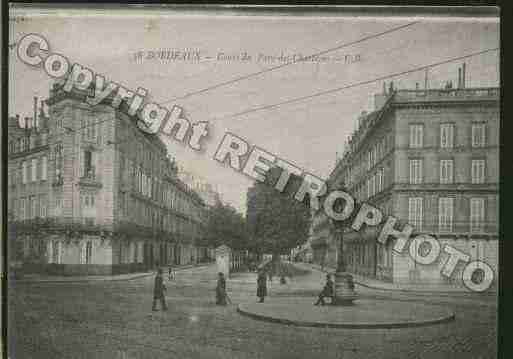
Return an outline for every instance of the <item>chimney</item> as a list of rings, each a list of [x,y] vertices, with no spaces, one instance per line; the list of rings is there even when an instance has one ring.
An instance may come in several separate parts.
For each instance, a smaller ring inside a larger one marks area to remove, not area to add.
[[[389,85],[389,93],[392,94],[394,90],[394,85],[392,80]]]
[[[24,127],[25,129],[29,129],[30,127],[30,118],[26,116],[24,119]]]
[[[20,121],[20,115],[18,114],[15,115],[17,125],[20,129],[22,127]]]
[[[419,84],[420,83],[416,82],[416,90],[419,90]]]
[[[466,65],[467,64],[463,63],[462,68],[462,88],[466,88]]]
[[[38,115],[37,117],[38,97],[36,96],[34,96],[33,109],[33,114],[34,124],[33,122],[34,127],[38,128]]]
[[[457,87],[458,89],[462,88],[462,72],[461,68],[458,68],[458,78]]]
[[[362,126],[365,119],[366,114],[367,116],[367,111],[362,111],[360,115],[358,117],[358,128],[360,128]]]

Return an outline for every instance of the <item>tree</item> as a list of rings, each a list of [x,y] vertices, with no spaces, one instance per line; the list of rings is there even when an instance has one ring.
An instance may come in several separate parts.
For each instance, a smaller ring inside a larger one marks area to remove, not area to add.
[[[293,248],[306,242],[310,223],[310,215],[307,196],[303,202],[299,202],[292,197],[301,184],[301,178],[292,175],[283,192],[279,192],[274,187],[281,173],[280,168],[273,168],[268,173],[264,182],[257,182],[248,190],[247,199],[247,216],[248,228],[251,238],[251,250],[259,255],[266,253],[271,253],[274,259],[278,259],[280,254],[287,254]]]
[[[246,249],[248,245],[248,237],[246,223],[244,218],[235,208],[228,204],[224,204],[219,201],[216,204],[208,209],[205,240],[206,245],[217,247],[218,246],[224,244],[235,250],[240,249]]]

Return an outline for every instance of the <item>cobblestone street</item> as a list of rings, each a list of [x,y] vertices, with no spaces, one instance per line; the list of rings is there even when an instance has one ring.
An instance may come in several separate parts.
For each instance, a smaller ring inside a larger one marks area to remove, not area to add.
[[[255,301],[255,274],[245,273],[235,275],[226,282],[231,302],[226,308],[214,305],[215,268],[211,266],[187,269],[179,272],[175,281],[166,281],[168,312],[151,312],[153,277],[140,278],[128,281],[88,283],[21,283],[9,288],[9,354],[11,359],[32,358],[110,358],[343,358],[494,358],[496,354],[496,302],[494,296],[471,293],[439,294],[410,294],[373,290],[357,286],[358,293],[364,298],[390,299],[444,305],[455,312],[456,320],[450,323],[418,328],[398,329],[332,329],[293,327],[253,320],[236,313],[237,303]],[[276,279],[269,286],[269,301],[278,296],[314,296],[321,283],[323,273],[314,271],[307,275],[294,278],[285,285],[280,285]]]

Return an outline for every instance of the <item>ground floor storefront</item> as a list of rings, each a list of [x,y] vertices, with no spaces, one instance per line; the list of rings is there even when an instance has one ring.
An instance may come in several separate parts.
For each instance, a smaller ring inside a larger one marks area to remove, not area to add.
[[[18,256],[21,260],[23,273],[37,273],[53,275],[101,275],[122,274],[150,270],[160,266],[184,265],[208,262],[212,260],[211,253],[208,248],[177,240],[163,238],[161,239],[124,236],[103,236],[99,234],[82,234],[71,237],[63,233],[54,233],[45,235],[18,235],[16,240],[18,244]]]
[[[410,249],[411,240],[400,254],[394,250],[395,240],[389,239],[385,245],[377,241],[377,230],[363,230],[358,232],[344,232],[344,255],[347,271],[364,277],[392,283],[438,285],[463,286],[463,273],[466,263],[473,261],[482,261],[489,265],[497,275],[498,263],[498,241],[496,237],[488,235],[476,236],[477,235],[431,234],[440,245],[440,255],[432,264],[421,264],[414,256],[424,256],[426,251],[430,251],[429,246]],[[313,248],[314,258],[313,262],[322,267],[336,268],[336,254],[338,250],[333,239],[326,239],[315,242],[316,246]],[[447,246],[454,248],[468,256],[468,261],[459,261],[450,276],[442,274],[444,268],[449,258],[449,254],[443,249]],[[496,278],[493,285],[497,284]]]

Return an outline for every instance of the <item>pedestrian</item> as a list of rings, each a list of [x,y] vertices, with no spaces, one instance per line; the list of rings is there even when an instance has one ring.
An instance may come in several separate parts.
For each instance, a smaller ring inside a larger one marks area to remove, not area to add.
[[[175,279],[175,273],[172,266],[169,266],[168,272],[168,276],[170,281],[174,279]]]
[[[325,304],[324,299],[325,297],[329,297],[333,298],[334,293],[333,282],[331,279],[331,275],[329,273],[326,277],[326,283],[318,297],[318,299],[316,303],[314,303],[314,305],[318,305],[320,304],[324,306]]]
[[[258,275],[257,280],[257,297],[259,297],[260,298],[259,303],[265,302],[264,301],[265,296],[267,296],[267,284],[266,286],[267,280],[266,276],[265,271],[261,270]]]
[[[226,285],[226,281],[222,272],[218,272],[218,277],[216,289],[216,304],[219,305],[226,305],[227,303]]]
[[[153,311],[157,311],[156,307],[157,301],[158,299],[161,303],[162,311],[166,311],[167,309],[164,292],[166,291],[166,288],[163,282],[163,270],[160,268],[158,268],[156,278],[155,276],[154,289],[154,293],[152,309]]]

